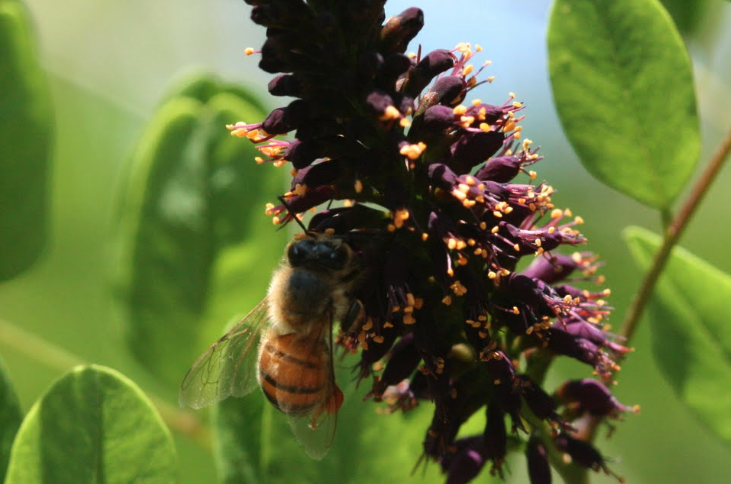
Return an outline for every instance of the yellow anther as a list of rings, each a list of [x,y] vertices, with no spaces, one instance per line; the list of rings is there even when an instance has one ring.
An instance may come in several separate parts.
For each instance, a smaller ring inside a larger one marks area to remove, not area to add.
[[[575,223],[580,225],[583,224],[584,224],[584,219],[580,216],[576,216],[574,219]]]
[[[551,213],[551,218],[554,219],[558,219],[562,217],[563,215],[563,211],[559,209],[553,209]]]
[[[518,108],[522,107],[522,103],[515,101],[517,102],[513,102],[512,105],[513,107]]]
[[[361,181],[359,180],[355,180],[354,185],[354,189],[356,193],[361,193],[363,189],[363,185]]]
[[[515,99],[516,96],[515,93],[511,92],[509,94],[509,98],[511,99]]]
[[[464,115],[466,112],[467,108],[463,105],[457,105],[453,110],[454,114],[460,116]]]
[[[375,335],[377,336],[373,336],[373,341],[376,343],[383,343],[385,339],[384,336],[380,335]]]
[[[537,176],[537,173],[534,171],[529,171],[529,173],[528,173],[531,180],[535,180]]]
[[[519,315],[520,313],[520,311],[518,307],[517,306],[513,306],[512,311],[514,314]]]
[[[244,52],[246,56],[249,56],[255,53],[255,49],[254,49],[250,47],[246,47],[248,48],[245,48]]]
[[[482,123],[479,125],[479,129],[484,132],[488,132],[491,130],[491,126],[487,123]]]
[[[276,216],[272,218],[272,221],[273,225],[278,225],[280,222],[280,218]]]
[[[537,247],[541,247],[542,243],[541,239],[537,238],[538,239],[535,239],[534,243]]]
[[[480,99],[474,99],[471,104],[475,107],[481,106],[482,102]]]
[[[452,301],[451,296],[448,295],[444,297],[441,302],[446,305],[451,305]]]
[[[295,187],[294,193],[299,196],[300,196],[304,195],[307,191],[307,186],[303,184],[297,183]]]

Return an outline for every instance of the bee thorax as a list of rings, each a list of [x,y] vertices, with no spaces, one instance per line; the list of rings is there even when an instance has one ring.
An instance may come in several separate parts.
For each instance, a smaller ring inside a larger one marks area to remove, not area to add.
[[[276,299],[271,306],[271,316],[272,321],[286,328],[296,330],[306,325],[314,325],[319,326],[325,323],[331,309],[332,301],[331,297],[332,287],[318,274],[312,271],[304,269],[291,269],[278,272],[273,279],[269,297]]]

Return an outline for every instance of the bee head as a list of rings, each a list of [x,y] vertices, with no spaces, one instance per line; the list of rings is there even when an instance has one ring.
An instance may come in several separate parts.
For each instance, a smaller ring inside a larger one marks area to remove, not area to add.
[[[306,238],[301,240],[291,243],[287,252],[289,264],[293,267],[305,267],[326,269],[335,271],[343,269],[348,263],[351,257],[351,253],[347,246],[339,239],[330,238],[326,239],[320,239]]]

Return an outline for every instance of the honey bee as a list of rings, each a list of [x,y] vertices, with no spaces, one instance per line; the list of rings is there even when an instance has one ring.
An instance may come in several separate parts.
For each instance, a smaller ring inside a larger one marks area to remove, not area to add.
[[[343,401],[343,394],[335,382],[332,344],[333,322],[338,319],[345,328],[357,320],[362,310],[362,304],[350,294],[360,278],[362,270],[357,254],[341,237],[307,232],[288,245],[284,262],[274,273],[266,298],[206,351],[193,365],[183,380],[179,397],[180,403],[198,409],[231,396],[240,397],[252,391],[258,384],[269,401],[287,416],[296,438],[312,458],[319,460],[325,456],[334,438],[337,413]]]

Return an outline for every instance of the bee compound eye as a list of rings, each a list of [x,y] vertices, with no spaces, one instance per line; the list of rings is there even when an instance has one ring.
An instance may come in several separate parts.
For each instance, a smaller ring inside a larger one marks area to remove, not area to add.
[[[287,255],[289,261],[292,266],[296,266],[300,264],[304,261],[305,256],[305,252],[302,247],[300,243],[293,243],[289,247]]]
[[[323,255],[322,259],[323,264],[332,269],[338,270],[343,268],[347,264],[348,255],[345,249],[341,247],[337,248],[333,248],[329,251]]]

